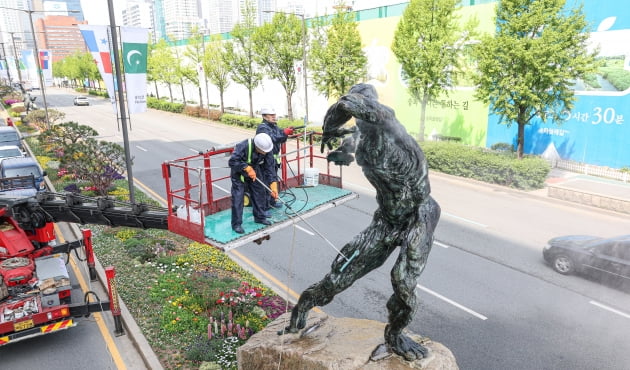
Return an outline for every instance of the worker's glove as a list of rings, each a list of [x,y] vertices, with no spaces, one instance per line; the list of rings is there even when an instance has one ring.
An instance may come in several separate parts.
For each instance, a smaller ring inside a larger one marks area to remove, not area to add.
[[[244,170],[248,176],[252,181],[256,181],[256,173],[254,169],[250,166],[248,166],[244,168]]]
[[[278,199],[278,183],[276,182],[272,182],[270,185],[271,192],[271,196],[275,199]]]
[[[285,128],[284,131],[285,135],[289,136],[293,134],[294,132],[294,128],[292,127],[287,127],[289,128]]]

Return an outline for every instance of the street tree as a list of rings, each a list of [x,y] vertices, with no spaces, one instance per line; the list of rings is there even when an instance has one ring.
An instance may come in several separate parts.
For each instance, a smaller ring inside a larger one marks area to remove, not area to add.
[[[169,91],[170,101],[173,102],[173,98],[172,85],[178,83],[177,68],[178,61],[176,59],[173,55],[172,51],[165,39],[160,39],[155,45],[148,59],[148,68],[149,72],[155,81],[163,83],[167,85]]]
[[[448,91],[456,84],[461,68],[463,51],[477,23],[473,18],[460,28],[460,18],[457,12],[461,7],[458,0],[411,0],[404,12],[397,26],[391,48],[402,67],[402,71],[412,103],[419,103],[421,112],[417,140],[423,142],[425,134],[426,110],[428,103],[443,95],[448,96]]]
[[[246,87],[248,91],[249,101],[249,116],[253,118],[253,91],[260,83],[263,76],[256,63],[254,54],[255,52],[252,37],[256,27],[255,20],[255,8],[252,0],[246,0],[241,10],[242,22],[237,23],[231,32],[232,40],[226,44],[226,50],[231,71],[230,76],[233,81]]]
[[[193,85],[198,87],[199,107],[204,108],[201,82],[199,76],[198,69],[203,62],[205,46],[204,36],[197,26],[191,27],[191,35],[188,39],[188,44],[184,52],[188,62],[186,66],[185,78],[193,84]]]
[[[186,105],[187,99],[185,93],[185,82],[188,81],[192,82],[194,84],[198,85],[198,79],[196,69],[189,64],[184,62],[183,53],[178,47],[171,48],[174,55],[175,60],[179,61],[175,65],[175,74],[177,82],[180,86],[184,105]]]
[[[81,125],[76,122],[68,121],[51,127],[38,135],[38,141],[48,152],[56,152],[63,151],[64,147],[75,144],[80,141],[98,135],[97,131],[91,127],[86,125]]]
[[[156,44],[152,41],[152,37],[149,37],[148,44],[148,51],[147,74],[147,82],[154,84],[155,91],[157,99],[160,99],[158,85],[158,75],[155,63],[152,63],[151,56],[153,52],[156,48]]]
[[[115,143],[104,141],[98,141],[92,138],[88,138],[64,147],[63,151],[63,155],[60,159],[60,165],[64,168],[75,174],[78,179],[87,180],[96,188],[97,195],[107,195],[108,191],[116,179],[120,178],[121,174],[126,169],[126,165],[123,147]]]
[[[474,77],[478,87],[476,97],[490,105],[490,110],[500,117],[500,124],[510,125],[515,122],[518,126],[517,143],[518,159],[523,157],[525,127],[536,117],[542,121],[560,122],[563,112],[571,111],[574,105],[575,97],[572,87],[577,80],[597,71],[596,51],[588,51],[587,43],[589,35],[586,31],[588,26],[581,6],[567,10],[565,6],[566,0],[502,0],[498,5],[496,16],[496,32],[495,36],[485,35],[474,52],[478,65],[479,74]]]
[[[229,75],[230,73],[230,68],[228,60],[228,53],[221,40],[221,36],[214,35],[206,50],[204,58],[204,70],[209,81],[218,89],[220,97],[220,107],[221,113],[224,113],[224,94],[230,83]]]
[[[338,7],[336,12],[331,18],[323,17],[314,20],[313,35],[313,40],[310,47],[308,63],[310,76],[317,91],[328,98],[337,99],[348,91],[350,87],[364,79],[366,75],[367,63],[367,58],[363,52],[361,38],[353,12],[348,12],[346,7]]]
[[[270,22],[258,27],[252,36],[254,44],[255,56],[256,62],[261,65],[266,73],[270,78],[278,80],[285,90],[288,114],[288,119],[293,120],[292,98],[297,86],[295,67],[296,61],[302,60],[303,54],[303,30],[300,18],[292,14],[276,13]]]
[[[49,108],[48,109],[47,115],[45,110],[41,109],[34,110],[27,114],[25,118],[26,122],[34,125],[39,130],[44,130],[49,126],[48,121],[52,125],[66,117],[65,116],[65,113],[55,109]]]

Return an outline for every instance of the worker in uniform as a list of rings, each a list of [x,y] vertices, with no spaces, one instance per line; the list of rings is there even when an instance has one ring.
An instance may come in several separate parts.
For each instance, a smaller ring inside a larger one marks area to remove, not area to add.
[[[280,146],[287,141],[288,136],[293,134],[293,128],[289,127],[284,129],[278,127],[276,112],[272,107],[262,107],[261,112],[263,122],[257,126],[256,134],[265,133],[271,137],[273,144],[273,149],[272,153],[275,160],[275,170],[271,178],[265,178],[264,181],[267,186],[270,186],[275,183],[277,187],[278,181],[277,171],[280,167],[281,162],[280,153]],[[265,211],[269,211],[270,207],[278,208],[282,208],[282,203],[274,199],[268,194],[267,199],[267,203],[265,206]],[[277,188],[272,189],[278,192]]]
[[[267,190],[257,179],[261,180],[272,177],[275,170],[275,162],[272,154],[273,144],[271,137],[267,134],[261,133],[237,144],[228,162],[231,172],[231,194],[232,206],[231,225],[233,230],[240,234],[245,233],[242,224],[245,188],[249,189],[255,223],[267,225],[272,224],[265,215],[264,208],[267,197]],[[271,193],[273,198],[278,199],[277,184],[276,182]]]

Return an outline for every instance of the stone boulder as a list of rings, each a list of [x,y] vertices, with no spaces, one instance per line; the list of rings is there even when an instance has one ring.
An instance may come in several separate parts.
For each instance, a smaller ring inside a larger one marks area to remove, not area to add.
[[[375,361],[371,360],[372,353],[383,341],[385,323],[365,319],[335,318],[322,313],[318,313],[311,311],[306,328],[295,334],[276,335],[278,331],[287,326],[290,312],[280,316],[261,331],[252,336],[237,352],[238,366],[239,370],[275,370],[279,369],[296,370],[325,370],[329,369],[348,370],[359,369],[376,370],[399,369],[454,370],[458,369],[455,358],[449,349],[441,344],[408,332],[407,335],[429,348],[430,352],[428,358],[410,362],[395,354],[387,354],[378,356],[382,359]]]

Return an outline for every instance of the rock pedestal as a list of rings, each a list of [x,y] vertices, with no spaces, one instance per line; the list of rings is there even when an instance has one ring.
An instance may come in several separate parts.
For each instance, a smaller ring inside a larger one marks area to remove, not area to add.
[[[247,343],[240,347],[237,353],[239,370],[275,370],[279,369],[294,370],[326,370],[330,369],[349,370],[358,369],[377,370],[421,369],[430,370],[458,370],[457,362],[450,350],[441,344],[407,332],[411,338],[421,343],[431,351],[426,359],[409,362],[394,353],[377,361],[369,360],[375,348],[384,341],[383,336],[385,323],[370,320],[332,317],[322,313],[311,312],[305,329],[295,334],[277,335],[277,332],[288,325],[290,313],[286,313],[275,320],[264,329],[250,338]]]

